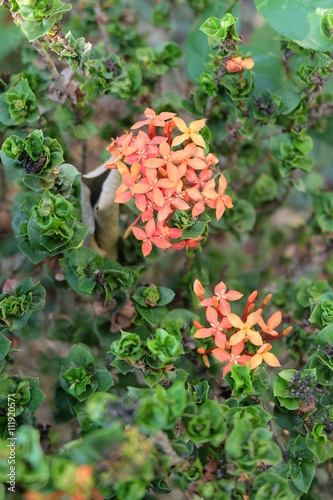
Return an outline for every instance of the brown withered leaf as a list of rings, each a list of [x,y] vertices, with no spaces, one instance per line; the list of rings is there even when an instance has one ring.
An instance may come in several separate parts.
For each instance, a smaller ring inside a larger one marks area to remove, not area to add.
[[[17,284],[19,283],[19,281],[14,279],[7,279],[3,286],[3,293],[14,293],[14,289]]]
[[[85,244],[104,257],[117,259],[117,244],[120,232],[119,225],[119,205],[114,202],[116,191],[120,184],[121,178],[118,170],[107,170],[103,164],[88,174],[81,176],[81,190],[82,220],[84,224],[88,226],[89,230],[85,240]]]
[[[59,87],[56,82],[50,85],[47,97],[56,102],[61,103],[65,103],[69,95],[75,104],[86,94],[79,89],[79,83],[75,79],[75,75],[74,71],[70,68],[66,68],[60,72],[61,76],[62,76],[64,85],[66,89],[66,93],[63,92]]]
[[[135,315],[135,309],[133,304],[129,299],[126,304],[121,311],[117,314],[111,317],[111,327],[110,329],[112,333],[116,333],[121,330],[129,328]]]
[[[313,401],[309,402],[311,403],[307,403],[304,401],[300,401],[300,403],[299,410],[303,413],[307,413],[312,412],[316,409],[315,402]]]
[[[66,281],[59,263],[60,258],[62,258],[62,254],[61,256],[49,257],[46,258],[45,261],[51,273],[57,282],[58,281]]]

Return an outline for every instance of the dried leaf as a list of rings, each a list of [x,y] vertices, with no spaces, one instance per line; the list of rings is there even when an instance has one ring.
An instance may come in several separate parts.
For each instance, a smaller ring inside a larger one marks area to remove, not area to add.
[[[81,177],[82,191],[81,198],[83,217],[83,223],[88,226],[89,230],[86,240],[86,245],[98,253],[105,257],[117,259],[117,244],[120,232],[119,227],[119,205],[114,203],[115,195],[117,189],[120,183],[120,173],[116,170],[106,170],[104,164],[88,174]]]
[[[14,279],[7,279],[3,286],[3,293],[14,293],[14,289],[17,284],[19,283],[19,281]]]

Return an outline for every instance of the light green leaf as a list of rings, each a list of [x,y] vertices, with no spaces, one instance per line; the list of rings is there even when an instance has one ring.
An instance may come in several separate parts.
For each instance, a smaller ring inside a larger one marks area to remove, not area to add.
[[[328,39],[321,30],[321,22],[324,15],[332,6],[332,0],[321,0],[319,3],[318,0],[253,0],[259,12],[272,27],[281,35],[290,39],[305,48],[320,51],[333,51],[333,42]]]

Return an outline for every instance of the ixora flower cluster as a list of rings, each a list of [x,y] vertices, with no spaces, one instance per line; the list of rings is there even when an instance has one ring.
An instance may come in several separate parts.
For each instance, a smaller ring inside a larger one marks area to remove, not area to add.
[[[125,237],[132,231],[135,237],[143,242],[142,249],[144,256],[150,255],[153,245],[163,250],[170,248],[179,249],[199,246],[205,227],[204,223],[194,229],[194,225],[207,206],[215,210],[217,219],[221,218],[226,207],[231,209],[232,203],[230,196],[225,194],[227,184],[224,175],[220,175],[217,186],[212,172],[219,159],[211,153],[205,154],[206,144],[203,137],[199,132],[205,127],[205,119],[195,121],[188,125],[181,119],[176,117],[175,113],[163,112],[158,115],[150,108],[145,109],[146,120],[140,121],[131,127],[133,131],[148,125],[148,134],[140,130],[135,137],[131,131],[112,141],[108,148],[113,158],[107,163],[106,168],[119,170],[123,181],[116,193],[115,203],[128,203],[133,197],[140,214],[127,231]],[[171,135],[174,128],[178,128],[181,133],[172,139]],[[163,135],[156,135],[156,127],[163,127]],[[142,227],[136,226],[141,221]]]
[[[207,349],[200,347],[197,351],[203,355],[203,362],[209,367],[208,353],[212,355],[221,362],[228,362],[223,371],[223,377],[230,371],[232,364],[240,364],[244,366],[249,363],[250,369],[254,371],[264,360],[269,366],[276,367],[280,366],[278,359],[270,352],[272,345],[267,342],[288,335],[292,329],[291,325],[279,334],[275,329],[282,322],[282,315],[280,311],[276,312],[265,322],[262,316],[263,310],[271,300],[272,294],[267,295],[257,310],[255,304],[258,293],[257,291],[252,292],[248,298],[245,308],[241,317],[231,312],[230,301],[236,301],[242,298],[242,294],[235,290],[227,290],[226,286],[222,281],[214,288],[214,296],[204,299],[205,290],[199,280],[194,281],[194,292],[201,300],[200,305],[206,308],[206,317],[211,327],[206,328],[197,321],[193,322],[197,330],[194,335],[195,338],[203,339],[212,338],[217,346]]]

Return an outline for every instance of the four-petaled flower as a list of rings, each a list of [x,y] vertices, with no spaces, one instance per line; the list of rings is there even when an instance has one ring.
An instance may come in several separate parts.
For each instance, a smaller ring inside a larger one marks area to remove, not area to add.
[[[163,250],[170,247],[170,243],[160,237],[158,230],[156,233],[156,225],[153,219],[150,219],[147,223],[144,230],[138,227],[133,227],[132,230],[134,234],[137,239],[143,241],[142,250],[144,256],[151,254],[153,244],[159,248]]]
[[[216,217],[218,221],[222,216],[225,210],[225,207],[230,208],[234,207],[230,196],[225,194],[224,194],[227,187],[227,183],[224,175],[222,173],[219,180],[218,195],[218,197],[216,203]]]
[[[167,112],[163,112],[158,115],[156,115],[155,111],[149,108],[147,108],[144,113],[146,117],[146,120],[139,121],[130,128],[133,130],[140,128],[146,125],[150,126],[149,127],[148,132],[150,137],[154,136],[155,131],[155,127],[158,126],[165,127],[165,121],[171,119],[175,116],[175,113]]]
[[[250,369],[252,370],[259,366],[262,362],[263,360],[270,366],[274,367],[278,367],[281,365],[280,364],[277,358],[273,354],[268,352],[272,349],[271,345],[267,343],[261,346],[260,347],[256,354],[252,357],[251,356],[250,365]]]
[[[222,280],[214,289],[215,296],[218,300],[220,309],[223,314],[227,316],[230,312],[230,306],[228,301],[235,301],[240,299],[244,295],[239,292],[235,290],[229,290],[227,293],[227,288],[224,282]],[[208,298],[203,300],[200,304],[201,306],[206,307],[213,305],[213,298]]]
[[[186,124],[182,119],[175,117],[174,116],[173,120],[178,128],[182,133],[181,135],[174,138],[171,146],[176,146],[180,145],[183,141],[187,141],[190,139],[197,145],[201,147],[206,148],[205,142],[201,135],[198,133],[205,125],[205,119],[197,120],[193,122],[188,126]]]
[[[242,70],[244,69],[248,70],[253,68],[254,64],[254,63],[253,59],[249,58],[242,59],[242,58],[243,57],[239,56],[238,57],[232,58],[227,61],[226,66],[227,71],[231,73],[239,73],[240,78],[242,78]]]
[[[213,307],[208,307],[206,313],[207,319],[210,324],[210,328],[204,328],[198,329],[194,335],[195,338],[206,338],[210,337],[215,336],[215,342],[218,347],[224,348],[226,341],[226,336],[223,332],[223,330],[230,327],[230,323],[227,318],[223,318],[223,319],[219,321],[217,312]]]
[[[257,324],[262,311],[260,309],[255,312],[251,314],[249,314],[244,322],[235,314],[231,313],[227,316],[232,326],[238,330],[229,340],[230,345],[235,345],[244,340],[249,341],[254,345],[259,346],[263,344],[262,336],[256,331],[251,328],[256,324]]]
[[[240,364],[244,366],[246,365],[246,363],[251,361],[251,356],[247,355],[241,355],[244,348],[244,344],[245,343],[241,342],[231,347],[231,351],[229,354],[224,348],[219,348],[213,349],[212,353],[215,358],[221,362],[229,361],[228,362],[223,371],[223,378],[231,369],[231,364]]]
[[[278,336],[278,332],[274,329],[278,326],[279,326],[282,320],[282,315],[280,311],[279,311],[275,313],[268,319],[267,323],[266,325],[264,321],[260,316],[259,320],[259,324],[262,329],[263,332],[272,336]]]

